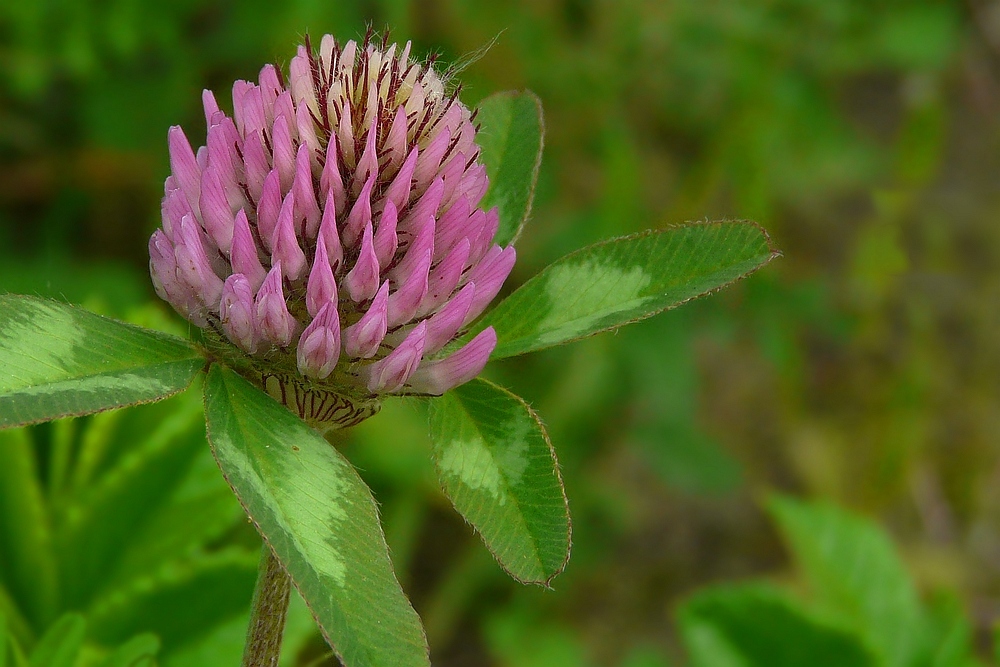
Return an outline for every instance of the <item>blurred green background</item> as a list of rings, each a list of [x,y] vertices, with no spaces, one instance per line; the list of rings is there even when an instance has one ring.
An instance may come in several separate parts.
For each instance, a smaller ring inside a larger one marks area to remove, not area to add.
[[[561,461],[574,519],[574,557],[551,591],[522,588],[507,578],[436,488],[420,404],[391,405],[341,443],[378,497],[399,576],[427,626],[435,666],[569,666],[758,665],[702,657],[678,628],[678,606],[706,586],[765,579],[808,597],[764,503],[773,491],[825,501],[876,520],[889,534],[924,601],[946,599],[966,620],[968,650],[986,660],[1000,609],[1000,168],[1000,3],[983,0],[324,0],[150,3],[139,0],[1,0],[0,5],[0,290],[56,296],[117,316],[180,331],[186,326],[155,299],[147,277],[146,239],[158,223],[169,124],[182,124],[193,139],[204,131],[199,92],[208,87],[223,101],[235,78],[254,78],[264,62],[287,63],[304,34],[359,38],[368,22],[451,64],[497,39],[485,55],[461,73],[467,105],[499,90],[530,88],[542,98],[547,118],[546,146],[533,217],[520,241],[510,290],[563,253],[607,237],[696,219],[753,218],[768,228],[785,257],[726,291],[626,329],[490,367],[490,376],[525,397],[545,419]],[[205,452],[195,392],[169,405],[56,424],[13,435],[21,464],[0,460],[0,581],[6,579],[8,624],[28,648],[63,610],[83,611],[94,652],[148,629],[162,637],[164,665],[236,665],[258,544]],[[57,573],[41,584],[35,567],[17,571],[16,543],[40,524],[22,506],[27,493],[38,494]],[[307,665],[325,652],[300,607],[290,630],[288,664]],[[146,470],[129,491],[115,490],[137,467]],[[104,546],[85,559],[94,538]]]

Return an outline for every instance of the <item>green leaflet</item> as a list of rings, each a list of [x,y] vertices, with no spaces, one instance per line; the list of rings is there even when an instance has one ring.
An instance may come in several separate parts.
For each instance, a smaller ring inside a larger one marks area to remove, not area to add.
[[[768,507],[812,589],[819,608],[834,616],[866,638],[879,652],[884,664],[892,666],[908,665],[926,638],[925,620],[914,585],[887,536],[873,523],[828,504],[808,504],[775,495],[770,501]]]
[[[727,285],[759,268],[778,255],[765,231],[752,221],[697,223],[610,240],[587,247],[563,257],[541,271],[483,317],[475,326],[473,334],[489,326],[495,328],[499,340],[492,358],[505,358],[571,341],[642,319]]]
[[[537,415],[517,396],[480,378],[452,390],[431,403],[430,422],[435,458],[441,485],[460,513],[475,526],[504,569],[521,582],[546,584],[563,569],[569,556],[570,527],[567,503],[553,448]]]
[[[685,603],[679,614],[680,628],[693,667],[859,667],[877,667],[882,664],[867,650],[858,636],[808,613],[779,591],[767,585],[748,584],[705,590]]]
[[[499,228],[494,242],[506,246],[517,238],[530,212],[542,155],[544,128],[541,103],[537,96],[529,91],[519,92],[510,91],[490,95],[479,104],[476,121],[482,126],[475,139],[481,148],[481,158],[485,165],[491,185],[481,205],[484,210],[497,206],[499,215]]]
[[[184,389],[204,364],[204,360],[193,346],[182,339],[105,318],[69,305],[25,296],[1,295],[0,300],[0,428],[33,423],[70,415],[78,415],[161,399]]]
[[[79,614],[69,613],[62,617],[48,629],[33,650],[30,657],[30,667],[74,667],[80,649],[83,643],[85,630],[85,621]]]
[[[263,536],[267,539],[315,616],[328,641],[348,667],[424,667],[429,665],[428,650],[420,622],[395,578],[372,495],[353,467],[325,439],[286,409],[231,370],[214,364],[205,385],[206,413],[210,443],[224,475]]]

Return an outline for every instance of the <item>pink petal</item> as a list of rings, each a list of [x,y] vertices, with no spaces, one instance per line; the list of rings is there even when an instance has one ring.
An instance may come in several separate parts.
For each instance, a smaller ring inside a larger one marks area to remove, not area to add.
[[[413,391],[435,395],[440,395],[476,377],[481,373],[497,343],[497,338],[493,327],[488,327],[460,349],[444,359],[422,362],[419,368],[411,375],[408,384]]]
[[[339,316],[336,303],[326,303],[302,334],[297,347],[297,365],[300,372],[306,376],[324,379],[330,375],[335,368],[339,359],[341,345]]]
[[[221,326],[229,339],[245,351],[252,354],[256,351],[259,339],[259,335],[256,318],[253,289],[249,281],[244,275],[237,273],[229,276],[224,283],[219,308]]]
[[[235,220],[230,257],[233,272],[243,274],[248,280],[254,292],[259,289],[266,275],[266,271],[259,258],[257,245],[253,237],[245,211],[241,208],[235,217]]]
[[[313,266],[308,279],[306,293],[306,302],[307,310],[311,316],[315,317],[325,305],[331,302],[336,305],[338,300],[336,281],[328,257],[325,243],[317,243]]]
[[[456,294],[437,312],[431,317],[427,319],[428,324],[427,339],[425,345],[425,354],[432,354],[443,347],[454,338],[464,325],[475,298],[476,288],[475,283],[468,283]]]
[[[168,145],[170,157],[171,171],[179,186],[184,193],[192,209],[197,210],[199,203],[201,171],[190,144],[181,127],[172,125],[168,132]]]
[[[271,265],[280,264],[284,267],[284,276],[293,281],[303,276],[308,266],[305,255],[299,244],[295,230],[295,197],[291,191],[285,198],[278,216],[278,220],[272,238]]]
[[[260,331],[264,338],[281,347],[286,347],[290,344],[298,324],[287,308],[283,293],[282,280],[282,268],[280,262],[272,267],[259,290],[255,300],[256,313]]]
[[[428,291],[428,274],[431,262],[431,251],[427,250],[414,266],[404,282],[394,292],[389,295],[388,308],[388,322],[390,327],[396,327],[412,319]]]
[[[347,246],[354,246],[366,225],[370,225],[372,220],[371,193],[375,182],[375,178],[370,178],[365,184],[348,216],[342,232],[343,240]]]
[[[382,360],[375,362],[362,370],[369,390],[374,393],[383,392],[393,392],[399,390],[418,367],[423,353],[424,338],[426,330],[426,323],[422,322],[415,327],[401,344]]]
[[[373,297],[379,286],[379,277],[380,267],[374,251],[372,227],[370,221],[364,227],[359,257],[356,264],[344,278],[344,286],[351,299],[355,302],[361,302]]]
[[[354,324],[346,328],[344,332],[344,350],[351,358],[370,358],[376,354],[387,332],[387,312],[389,281],[384,281],[373,299],[368,311]]]

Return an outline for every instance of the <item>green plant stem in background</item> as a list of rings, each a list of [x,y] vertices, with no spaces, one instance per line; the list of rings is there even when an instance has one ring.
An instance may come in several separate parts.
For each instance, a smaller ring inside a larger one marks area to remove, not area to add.
[[[278,663],[290,593],[290,579],[283,567],[274,555],[269,545],[265,543],[263,547],[257,581],[253,597],[251,615],[242,663],[242,667],[275,667]]]

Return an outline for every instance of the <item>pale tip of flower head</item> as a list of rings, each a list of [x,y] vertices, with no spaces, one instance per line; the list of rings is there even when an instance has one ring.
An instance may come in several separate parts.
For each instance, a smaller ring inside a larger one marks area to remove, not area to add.
[[[302,333],[297,348],[297,363],[299,371],[306,376],[324,380],[333,372],[339,359],[341,344],[340,324],[336,303],[328,302],[322,308],[319,313]]]
[[[460,349],[443,359],[423,362],[413,373],[408,382],[409,387],[415,392],[436,395],[440,395],[476,377],[481,373],[497,343],[497,337],[493,327],[488,327]]]
[[[400,390],[419,365],[423,352],[426,329],[426,322],[420,322],[399,345],[383,359],[373,363],[364,369],[367,379],[367,388],[373,393],[391,393]]]

